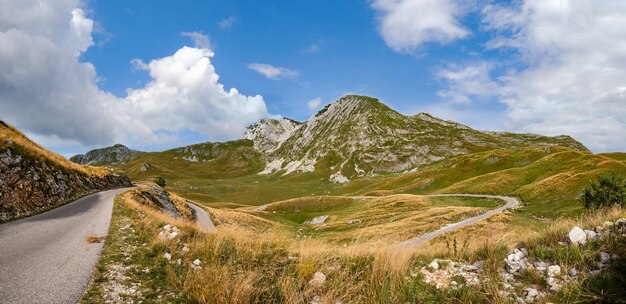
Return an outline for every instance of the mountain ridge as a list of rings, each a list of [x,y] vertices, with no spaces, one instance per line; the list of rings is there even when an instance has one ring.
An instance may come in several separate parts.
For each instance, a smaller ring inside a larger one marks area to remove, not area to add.
[[[276,174],[287,175],[296,172],[321,172],[332,182],[343,183],[355,178],[391,173],[412,172],[422,166],[457,155],[472,153],[501,148],[515,148],[533,146],[563,146],[582,151],[589,151],[583,144],[566,135],[552,137],[532,134],[521,134],[506,132],[480,131],[454,121],[444,120],[427,113],[420,113],[409,116],[400,113],[374,98],[356,95],[347,95],[325,106],[304,123],[287,118],[266,118],[248,126],[240,140],[218,143],[209,142],[181,147],[158,153],[171,154],[171,157],[193,162],[224,162],[228,159],[238,160],[237,171],[250,173],[262,163],[262,168],[255,172],[264,175]],[[125,148],[129,151],[112,155],[117,145],[88,152],[83,156],[74,156],[72,160],[114,165],[130,162],[143,153]],[[151,164],[147,162],[140,165],[144,172]],[[253,154],[248,148],[258,151],[258,155]],[[250,168],[240,170],[248,164]],[[223,169],[229,166],[219,165]]]

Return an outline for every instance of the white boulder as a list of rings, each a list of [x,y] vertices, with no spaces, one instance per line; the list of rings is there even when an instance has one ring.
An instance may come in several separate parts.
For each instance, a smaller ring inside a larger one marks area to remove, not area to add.
[[[587,236],[585,232],[581,227],[575,226],[568,234],[568,238],[571,244],[585,244],[587,239]]]

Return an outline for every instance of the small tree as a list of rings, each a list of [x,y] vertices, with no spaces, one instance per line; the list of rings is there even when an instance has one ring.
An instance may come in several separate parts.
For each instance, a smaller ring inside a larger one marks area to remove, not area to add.
[[[163,188],[166,186],[166,181],[164,177],[160,176],[159,176],[155,178],[154,181],[157,185]]]
[[[588,186],[584,188],[583,192],[580,199],[586,209],[599,209],[608,206],[619,205],[626,206],[626,180],[624,177],[613,174],[602,174],[597,176],[595,180]]]

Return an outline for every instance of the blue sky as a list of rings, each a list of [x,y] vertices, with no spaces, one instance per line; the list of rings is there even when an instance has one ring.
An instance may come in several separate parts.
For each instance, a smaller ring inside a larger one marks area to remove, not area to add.
[[[545,0],[495,1],[420,0],[318,1],[99,1],[61,0],[54,2],[30,0],[2,3],[5,15],[0,14],[0,77],[0,116],[49,148],[66,155],[118,142],[143,150],[159,150],[204,141],[230,140],[239,137],[245,126],[263,117],[278,115],[304,121],[325,104],[351,92],[376,97],[407,116],[423,111],[479,129],[538,133],[548,135],[570,134],[597,152],[626,149],[626,52],[616,41],[626,41],[626,6],[623,1]]]
[[[189,2],[184,5],[174,2],[134,1],[95,1],[92,6],[95,18],[107,32],[103,35],[96,35],[97,39],[107,41],[102,46],[90,48],[83,58],[95,65],[100,76],[106,79],[99,86],[123,98],[128,87],[142,86],[148,79],[144,73],[132,73],[129,62],[135,57],[147,60],[168,56],[184,45],[192,45],[191,39],[181,36],[181,32],[199,31],[207,35],[216,54],[212,62],[226,87],[235,87],[245,95],[262,94],[270,112],[305,121],[315,110],[307,109],[307,101],[320,97],[325,102],[330,102],[348,92],[377,96],[383,99],[393,107],[401,111],[415,112],[425,103],[435,101],[439,85],[432,78],[432,70],[445,61],[466,56],[472,45],[439,47],[432,50],[425,48],[423,54],[413,55],[399,54],[387,47],[377,31],[374,12],[365,1],[293,1],[275,2],[243,1],[207,1]],[[246,66],[257,61],[298,71],[300,75],[296,80],[268,80]],[[235,21],[227,28],[221,28],[219,22],[230,19]]]

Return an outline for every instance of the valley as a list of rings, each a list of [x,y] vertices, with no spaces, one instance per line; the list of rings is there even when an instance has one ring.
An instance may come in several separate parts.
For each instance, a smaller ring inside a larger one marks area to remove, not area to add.
[[[282,119],[264,119],[249,127],[241,139],[225,142],[206,142],[159,152],[141,152],[119,144],[72,157],[70,162],[39,146],[7,124],[2,134],[0,174],[19,177],[0,182],[0,187],[25,190],[23,197],[41,197],[41,178],[18,165],[41,166],[48,173],[47,184],[67,190],[77,182],[81,191],[43,196],[51,199],[46,205],[38,202],[32,211],[25,202],[2,205],[3,210],[28,210],[37,213],[75,199],[78,194],[135,183],[136,189],[116,191],[110,229],[102,255],[81,302],[225,303],[384,303],[410,300],[476,302],[557,302],[573,296],[570,290],[579,279],[576,299],[598,294],[586,284],[609,284],[608,277],[592,275],[598,270],[613,276],[626,255],[619,233],[626,228],[625,211],[617,206],[595,212],[585,211],[579,195],[596,177],[603,174],[626,175],[626,163],[623,153],[594,154],[571,137],[479,131],[425,114],[405,116],[369,97],[350,95],[333,102],[305,122]],[[593,241],[581,248],[570,241],[577,226],[582,226]],[[558,275],[541,270],[544,265],[573,269],[582,275]],[[615,262],[593,262],[606,251],[614,255]],[[607,296],[620,296],[618,290]],[[0,237],[6,228],[0,225]]]

